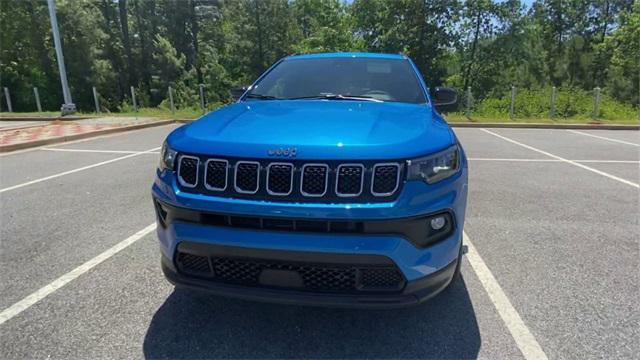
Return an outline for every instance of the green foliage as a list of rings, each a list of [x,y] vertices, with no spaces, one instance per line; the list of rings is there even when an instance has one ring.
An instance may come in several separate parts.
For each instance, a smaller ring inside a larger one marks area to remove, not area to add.
[[[560,1],[556,0],[535,0],[529,7],[519,0],[102,0],[57,0],[56,4],[69,82],[74,101],[81,111],[94,111],[92,85],[97,88],[103,111],[132,111],[130,87],[135,87],[138,106],[169,109],[168,88],[172,87],[177,109],[199,109],[199,85],[204,84],[207,104],[230,102],[229,88],[249,84],[275,61],[292,53],[343,51],[403,52],[412,58],[430,86],[448,85],[463,91],[470,86],[474,95],[474,116],[508,117],[511,85],[518,87],[516,118],[537,118],[548,116],[550,86],[559,87],[557,117],[569,119],[590,119],[593,106],[592,89],[597,86],[603,89],[601,115],[603,119],[637,119],[637,107],[640,101],[640,2],[631,0]],[[35,105],[32,87],[38,86],[44,110],[58,110],[62,97],[46,2],[39,0],[2,0],[0,4],[0,83],[10,89],[15,111],[34,111]],[[465,95],[456,110],[462,111]]]
[[[557,90],[555,120],[576,119],[584,120],[593,118],[594,102],[594,92],[573,88],[566,88]],[[514,112],[514,119],[545,119],[550,118],[551,102],[551,88],[544,88],[535,90],[517,90],[515,99]],[[511,98],[510,93],[500,97],[487,98],[475,104],[471,112],[471,117],[504,119],[509,117]],[[611,120],[637,119],[639,111],[632,106],[617,101],[607,94],[601,94],[598,119]]]

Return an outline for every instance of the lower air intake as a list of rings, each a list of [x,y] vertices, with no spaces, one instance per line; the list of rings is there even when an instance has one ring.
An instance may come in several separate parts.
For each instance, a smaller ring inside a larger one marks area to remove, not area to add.
[[[298,285],[289,289],[301,291],[336,293],[380,292],[398,292],[404,287],[405,283],[404,277],[394,265],[376,265],[372,266],[332,264],[304,263],[259,259],[216,256],[210,258],[211,268],[206,257],[187,254],[180,252],[178,256],[178,268],[185,273],[210,278],[215,282],[255,287],[262,287],[266,286],[261,282],[261,275],[266,271],[279,271],[292,274],[302,280]]]

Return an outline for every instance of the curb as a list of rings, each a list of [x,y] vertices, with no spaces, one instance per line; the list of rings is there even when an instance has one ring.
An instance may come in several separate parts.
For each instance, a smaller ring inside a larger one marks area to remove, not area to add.
[[[27,117],[29,116],[21,117],[0,117],[0,122],[3,121],[53,121],[57,120],[62,121],[70,121],[88,119],[94,118],[97,116],[72,116],[64,117],[60,116],[52,117]]]
[[[537,123],[478,123],[456,122],[447,122],[451,127],[472,128],[519,128],[542,129],[572,129],[595,130],[640,130],[640,125],[626,125],[604,124],[559,124]]]
[[[102,135],[146,128],[151,127],[167,125],[176,122],[175,120],[163,120],[159,121],[156,121],[139,124],[99,130],[94,131],[81,134],[71,135],[53,138],[45,139],[22,143],[0,146],[0,153],[4,153],[18,150],[64,142],[88,138]]]

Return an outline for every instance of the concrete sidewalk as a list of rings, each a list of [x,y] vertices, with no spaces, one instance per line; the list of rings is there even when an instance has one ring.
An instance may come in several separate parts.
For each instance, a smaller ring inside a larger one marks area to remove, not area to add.
[[[27,122],[21,126],[12,121],[6,120],[10,124],[5,124],[5,120],[0,121],[0,152],[5,152],[83,138],[100,135],[113,132],[130,130],[153,126],[161,125],[173,122],[173,120],[159,120],[155,118],[145,117],[101,117],[73,121]]]

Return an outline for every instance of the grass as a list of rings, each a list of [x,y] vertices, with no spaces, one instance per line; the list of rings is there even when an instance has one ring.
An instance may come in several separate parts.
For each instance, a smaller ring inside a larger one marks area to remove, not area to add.
[[[101,117],[142,117],[155,118],[159,120],[172,119],[194,119],[203,115],[202,109],[196,108],[178,109],[174,114],[170,110],[161,108],[141,108],[138,112],[132,111],[114,113],[108,113],[104,112],[100,114],[96,114],[95,112],[83,112],[81,111],[74,114],[74,116]],[[0,119],[7,119],[23,117],[40,117],[45,118],[60,117],[60,112],[49,112],[15,112],[11,113],[5,112],[0,113]]]
[[[443,114],[446,120],[451,123],[534,123],[559,124],[611,124],[632,125],[636,125],[640,124],[640,120],[638,117],[634,118],[617,119],[613,120],[607,119],[596,119],[580,117],[560,118],[520,118],[510,119],[508,115],[500,116],[493,116],[489,117],[480,115],[473,115],[472,113],[469,119],[464,113],[455,112]]]

